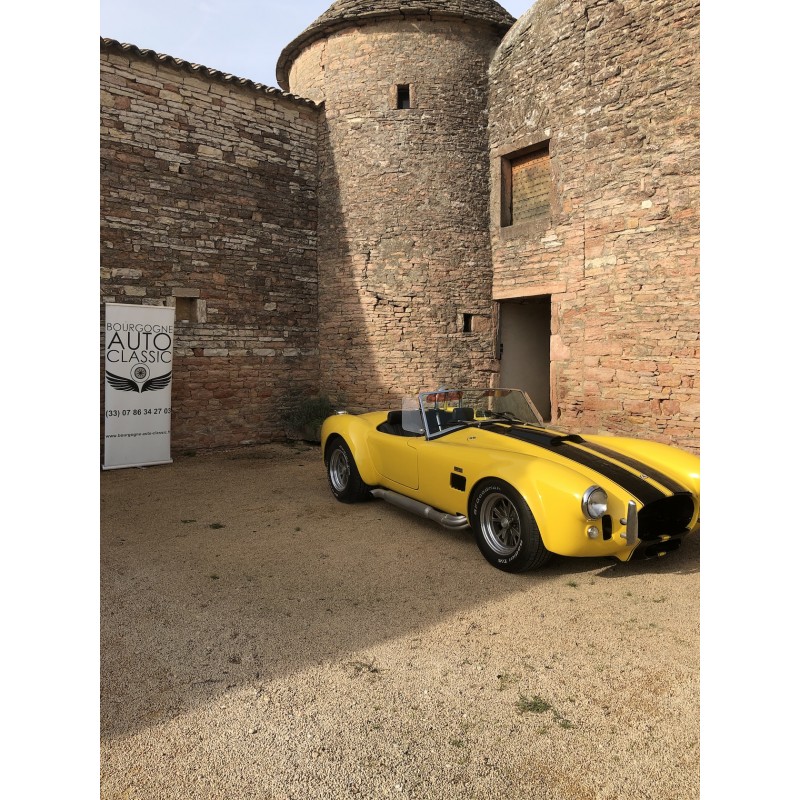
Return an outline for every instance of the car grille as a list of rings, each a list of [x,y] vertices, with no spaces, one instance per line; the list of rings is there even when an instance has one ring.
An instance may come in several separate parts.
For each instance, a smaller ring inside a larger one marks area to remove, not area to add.
[[[643,540],[651,540],[666,535],[674,535],[685,531],[688,527],[694,513],[694,503],[690,494],[677,494],[672,496],[660,499],[646,505],[639,511],[638,520],[638,537]]]

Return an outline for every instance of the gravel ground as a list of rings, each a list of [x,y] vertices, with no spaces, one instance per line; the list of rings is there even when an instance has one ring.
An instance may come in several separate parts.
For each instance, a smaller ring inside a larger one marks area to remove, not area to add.
[[[105,800],[216,798],[471,798],[581,800],[688,800],[699,796],[699,535],[662,560],[628,564],[613,561],[556,558],[541,571],[512,576],[491,568],[482,558],[469,532],[451,532],[378,501],[352,506],[337,503],[330,494],[318,448],[276,445],[180,458],[173,465],[105,472],[101,478],[101,797]]]

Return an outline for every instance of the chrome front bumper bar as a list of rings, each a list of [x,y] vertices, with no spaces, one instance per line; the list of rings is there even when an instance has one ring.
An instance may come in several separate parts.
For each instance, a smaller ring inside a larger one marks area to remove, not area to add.
[[[626,532],[621,535],[626,539],[628,545],[635,545],[638,540],[638,513],[635,501],[629,501],[627,509],[627,515],[625,519],[620,520],[621,524],[626,525]]]

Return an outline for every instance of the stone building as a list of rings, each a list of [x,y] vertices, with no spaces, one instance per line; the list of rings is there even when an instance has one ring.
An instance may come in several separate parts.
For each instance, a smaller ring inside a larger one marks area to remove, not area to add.
[[[494,0],[340,0],[284,49],[277,66],[279,90],[110,40],[101,40],[102,292],[104,301],[175,305],[178,322],[173,384],[173,442],[177,448],[235,445],[283,436],[282,413],[297,398],[323,392],[356,410],[397,404],[401,395],[444,384],[516,385],[528,389],[543,412],[559,424],[647,436],[697,450],[699,437],[699,2],[690,0],[540,0],[516,22]]]

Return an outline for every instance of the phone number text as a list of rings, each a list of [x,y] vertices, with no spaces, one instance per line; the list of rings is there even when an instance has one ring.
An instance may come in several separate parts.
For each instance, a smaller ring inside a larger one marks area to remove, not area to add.
[[[134,409],[107,409],[104,415],[108,418],[117,417],[136,416],[159,415],[167,415],[171,414],[171,407],[158,407],[156,408]]]

